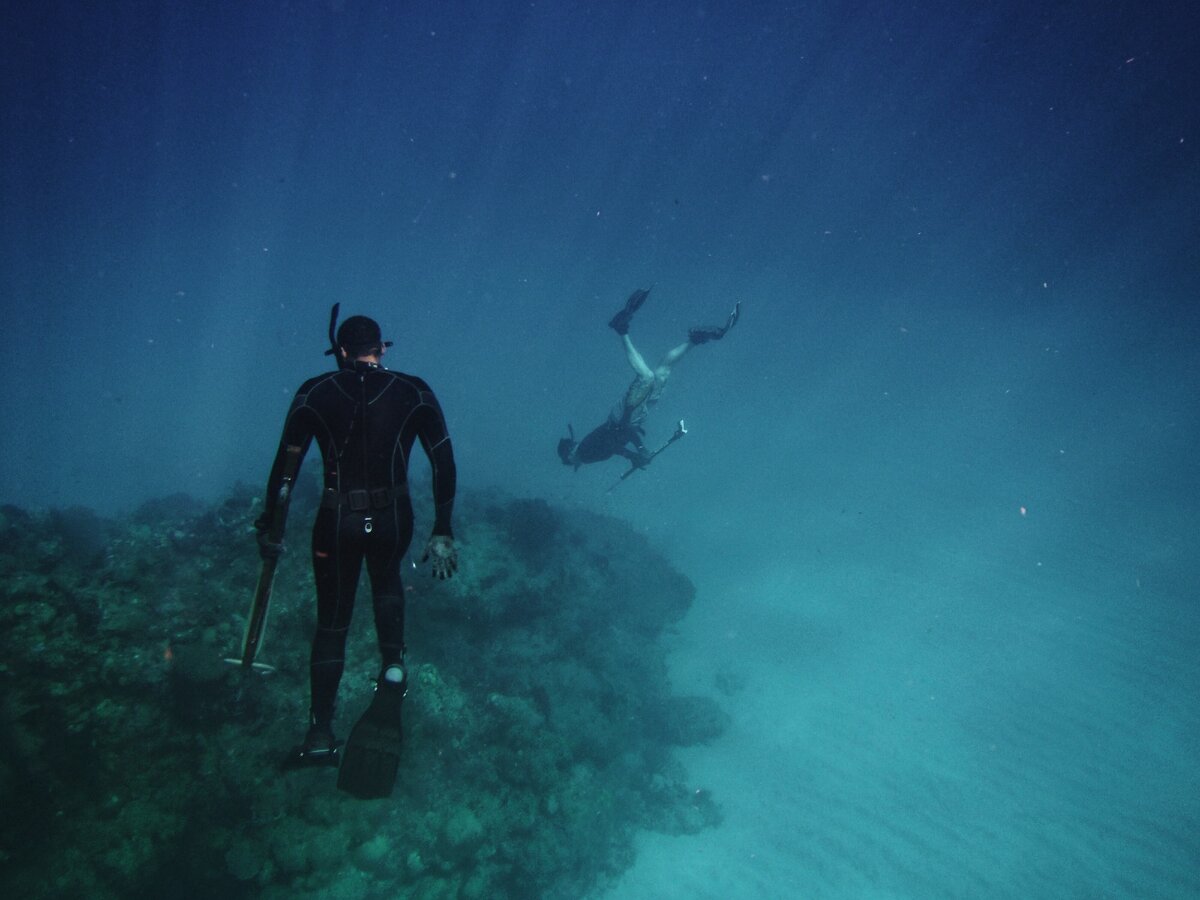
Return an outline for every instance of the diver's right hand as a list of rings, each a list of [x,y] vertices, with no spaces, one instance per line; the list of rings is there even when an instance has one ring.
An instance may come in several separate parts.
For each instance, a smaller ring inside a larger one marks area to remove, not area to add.
[[[422,559],[422,563],[432,559],[432,576],[440,580],[449,579],[457,570],[458,564],[456,547],[453,538],[446,535],[433,535],[427,544]]]
[[[282,542],[272,542],[268,533],[264,531],[259,531],[256,536],[260,557],[264,561],[279,559],[278,558],[284,550],[284,546]]]

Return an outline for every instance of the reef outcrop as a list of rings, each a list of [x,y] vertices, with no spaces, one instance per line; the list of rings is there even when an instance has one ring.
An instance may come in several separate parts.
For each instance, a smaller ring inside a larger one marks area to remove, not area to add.
[[[690,783],[672,748],[717,737],[727,720],[710,698],[672,696],[661,634],[688,611],[694,587],[642,538],[620,521],[493,492],[463,495],[456,519],[462,561],[457,578],[443,583],[406,566],[409,691],[400,779],[392,799],[362,802],[337,792],[331,769],[280,773],[277,763],[303,733],[307,707],[307,663],[313,605],[306,536],[315,490],[297,497],[260,660],[276,668],[272,675],[247,675],[222,660],[237,653],[258,566],[251,526],[258,506],[254,491],[239,486],[215,506],[176,496],[157,500],[116,521],[77,508],[36,515],[11,507],[0,508],[0,804],[0,894],[13,897],[434,898],[581,898],[603,887],[633,860],[632,837],[639,828],[689,833],[716,824],[720,814],[709,792]],[[368,586],[363,579],[352,633],[337,725],[343,735],[368,699],[377,667]],[[429,515],[418,508],[418,530]]]

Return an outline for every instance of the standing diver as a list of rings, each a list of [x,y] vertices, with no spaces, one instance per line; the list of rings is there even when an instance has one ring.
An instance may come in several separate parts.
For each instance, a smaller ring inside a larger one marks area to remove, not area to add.
[[[324,490],[312,533],[312,558],[317,598],[317,625],[310,657],[311,707],[308,734],[287,760],[292,765],[340,765],[339,787],[361,797],[390,796],[398,763],[402,703],[407,683],[404,661],[404,593],[399,569],[412,537],[413,515],[406,472],[413,444],[418,441],[431,463],[435,521],[422,561],[432,560],[433,575],[445,580],[457,569],[457,553],[450,525],[457,477],[451,444],[441,408],[429,386],[417,377],[383,369],[379,360],[392,342],[383,342],[377,322],[364,316],[348,317],[335,332],[338,306],[333,306],[328,334],[339,370],[309,379],[299,388],[289,410],[267,486],[265,510],[256,523],[260,551],[264,559],[280,554],[288,491],[312,440],[316,438],[323,460]],[[370,579],[382,668],[373,699],[342,749],[331,730],[336,697],[344,668],[346,640],[363,559]]]
[[[632,342],[628,333],[633,315],[647,299],[649,289],[632,292],[624,307],[608,323],[621,337],[627,359],[636,374],[621,402],[610,413],[607,419],[578,442],[574,440],[573,428],[569,427],[569,436],[558,441],[557,452],[563,464],[578,469],[581,465],[604,461],[618,455],[628,459],[634,468],[644,468],[654,456],[643,444],[644,429],[643,424],[650,407],[656,404],[674,365],[694,346],[721,339],[736,323],[740,314],[740,301],[736,303],[724,326],[695,327],[689,330],[688,340],[668,352],[654,369],[650,368]]]

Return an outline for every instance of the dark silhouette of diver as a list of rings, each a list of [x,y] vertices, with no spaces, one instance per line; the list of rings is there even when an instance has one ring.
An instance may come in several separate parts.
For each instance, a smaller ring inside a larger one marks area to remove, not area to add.
[[[271,523],[276,515],[286,516],[287,485],[294,479],[311,441],[316,439],[323,460],[324,490],[312,533],[312,558],[317,598],[317,624],[310,657],[311,702],[309,731],[302,745],[294,750],[289,762],[336,765],[341,755],[344,775],[355,740],[354,734],[342,755],[332,729],[335,702],[344,667],[346,639],[362,564],[365,559],[372,590],[375,625],[383,666],[375,697],[386,705],[394,742],[379,751],[398,754],[400,709],[406,686],[404,663],[404,592],[399,571],[412,536],[413,514],[406,474],[412,446],[418,441],[431,463],[435,521],[422,561],[431,559],[434,576],[448,579],[458,566],[451,524],[457,472],[443,413],[430,387],[418,377],[384,369],[379,361],[390,342],[382,341],[378,323],[364,316],[349,317],[333,335],[337,306],[330,321],[331,354],[337,357],[339,370],[309,379],[298,390],[287,415],[280,444],[268,480],[265,509],[256,524],[263,558],[280,553],[282,544],[271,540]]]
[[[651,407],[657,403],[674,366],[692,347],[722,338],[736,323],[740,314],[740,302],[736,303],[724,326],[695,327],[689,330],[688,340],[669,351],[654,369],[650,368],[632,342],[628,333],[633,315],[647,299],[649,289],[632,292],[624,307],[608,323],[621,337],[628,361],[636,375],[621,401],[610,413],[606,421],[592,430],[581,441],[575,442],[573,428],[569,426],[569,436],[558,441],[557,451],[562,463],[578,469],[581,465],[604,461],[614,456],[625,457],[635,469],[646,466],[654,455],[643,444],[644,431],[643,423]]]

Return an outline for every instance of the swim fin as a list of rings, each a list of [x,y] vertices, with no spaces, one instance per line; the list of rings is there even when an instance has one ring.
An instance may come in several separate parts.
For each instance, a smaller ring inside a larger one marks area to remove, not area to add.
[[[638,289],[633,292],[627,300],[624,308],[617,313],[610,321],[609,325],[620,335],[627,335],[634,312],[643,304],[651,289]]]
[[[693,328],[689,330],[689,340],[691,344],[698,345],[722,338],[736,323],[740,316],[740,300],[735,305],[724,326],[710,326]]]
[[[338,767],[342,742],[337,740],[329,730],[313,726],[309,730],[304,742],[293,749],[281,763],[281,768],[286,771],[295,769],[326,766]]]
[[[401,707],[406,691],[407,679],[396,684],[381,678],[377,685],[372,701],[353,728],[340,752],[341,760],[338,777],[338,788],[361,799],[387,798],[391,795],[397,775],[401,740]]]

